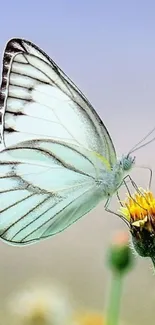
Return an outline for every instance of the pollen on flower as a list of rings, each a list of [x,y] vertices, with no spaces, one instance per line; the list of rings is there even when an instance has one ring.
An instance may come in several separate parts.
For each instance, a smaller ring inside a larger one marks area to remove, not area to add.
[[[141,189],[139,189],[132,197],[128,195],[126,200],[122,202],[122,207],[120,207],[119,211],[124,218],[129,222],[131,226],[133,226],[141,228],[145,228],[149,230],[153,227],[155,228],[155,197],[154,197],[152,192]]]

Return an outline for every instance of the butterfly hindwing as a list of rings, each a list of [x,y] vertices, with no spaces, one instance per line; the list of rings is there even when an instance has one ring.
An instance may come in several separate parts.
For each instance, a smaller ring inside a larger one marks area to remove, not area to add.
[[[103,193],[97,183],[97,176],[99,172],[93,164],[93,161],[86,152],[81,155],[74,147],[70,147],[70,159],[66,156],[66,152],[56,143],[51,143],[50,140],[39,140],[32,144],[25,142],[17,146],[5,150],[0,153],[0,199],[1,203],[0,208],[0,238],[13,244],[23,245],[49,237],[61,231],[73,223],[96,206],[99,201],[103,198]],[[75,158],[76,154],[76,164],[72,165]]]

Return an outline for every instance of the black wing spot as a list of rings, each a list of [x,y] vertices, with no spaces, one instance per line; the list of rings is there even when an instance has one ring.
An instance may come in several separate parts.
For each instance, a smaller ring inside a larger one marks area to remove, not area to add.
[[[9,133],[14,132],[16,131],[12,128],[10,126],[9,128],[5,128],[5,131]]]
[[[0,111],[0,124],[2,124],[2,113]]]

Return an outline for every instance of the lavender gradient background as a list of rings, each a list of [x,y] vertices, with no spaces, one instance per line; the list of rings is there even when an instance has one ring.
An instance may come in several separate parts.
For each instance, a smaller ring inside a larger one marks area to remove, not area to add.
[[[155,125],[155,1],[113,1],[49,1],[45,0],[41,2],[28,0],[23,2],[15,1],[9,1],[1,3],[0,36],[0,48],[1,58],[5,44],[10,37],[22,37],[34,42],[48,53],[81,89],[92,103],[106,125],[114,141],[119,156],[125,153]],[[49,240],[36,245],[23,248],[15,248],[0,242],[0,281],[1,285],[0,298],[1,303],[11,290],[29,278],[39,276],[49,276],[58,280],[67,285],[80,305],[96,309],[102,310],[104,297],[106,293],[107,273],[105,258],[106,249],[114,232],[125,227],[123,223],[115,217],[104,212],[104,203],[101,203],[97,208],[63,233]],[[126,280],[122,310],[122,318],[129,324],[154,325],[155,288],[153,272],[151,268],[151,263],[146,259],[137,258],[137,267]],[[145,148],[137,152],[137,165],[147,165],[154,168],[155,160],[155,142]],[[136,181],[146,187],[148,175],[146,171],[136,169],[134,173]],[[152,187],[155,188],[153,179]]]

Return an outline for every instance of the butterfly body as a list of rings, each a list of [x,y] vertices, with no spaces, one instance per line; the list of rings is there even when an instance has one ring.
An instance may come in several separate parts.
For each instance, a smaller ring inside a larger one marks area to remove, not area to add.
[[[100,181],[101,189],[105,198],[112,196],[121,185],[125,176],[129,173],[133,166],[135,162],[135,158],[130,157],[126,156],[127,157],[122,157],[122,159],[117,161],[110,171],[103,172],[102,178]]]
[[[31,42],[20,39],[13,39],[8,42],[4,53],[3,64],[2,82],[0,94],[0,132],[2,149],[0,153],[0,237],[11,244],[24,245],[44,239],[62,231],[95,207],[101,200],[105,200],[113,195],[121,185],[124,177],[132,167],[134,163],[134,159],[128,155],[117,161],[115,149],[107,129],[96,112],[83,94],[48,55]]]

